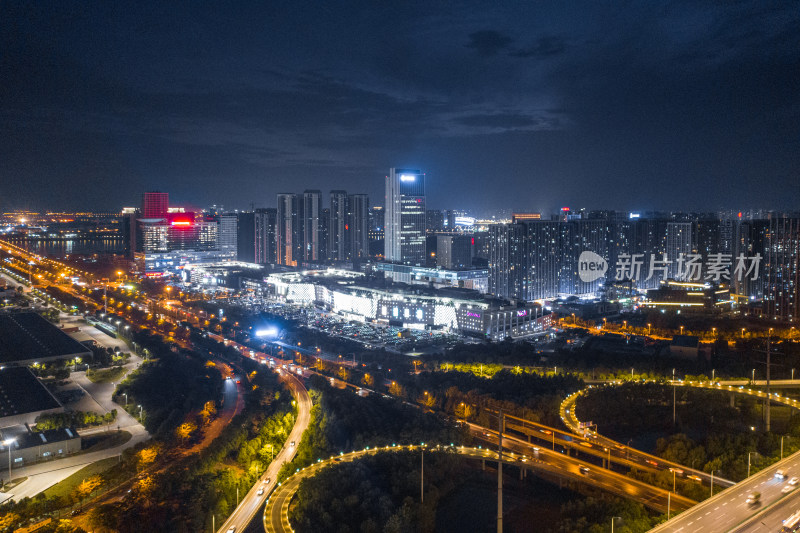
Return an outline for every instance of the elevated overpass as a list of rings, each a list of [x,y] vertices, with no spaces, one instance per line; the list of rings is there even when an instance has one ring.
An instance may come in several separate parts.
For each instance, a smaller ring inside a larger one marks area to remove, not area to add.
[[[577,459],[549,450],[540,449],[534,456],[504,451],[502,459],[503,464],[514,466],[523,470],[532,470],[543,474],[557,476],[593,486],[614,494],[639,501],[651,508],[661,512],[667,512],[667,492],[614,472],[601,468],[581,471],[582,464]],[[498,451],[479,447],[426,446],[411,445],[409,446],[390,446],[356,451],[331,457],[299,470],[292,476],[276,487],[266,503],[264,517],[264,527],[266,532],[293,532],[288,516],[289,506],[302,481],[312,477],[328,466],[343,462],[350,462],[370,454],[404,451],[423,450],[440,453],[456,453],[466,458],[498,462]],[[697,504],[693,500],[674,494],[669,502],[672,511],[683,511]]]

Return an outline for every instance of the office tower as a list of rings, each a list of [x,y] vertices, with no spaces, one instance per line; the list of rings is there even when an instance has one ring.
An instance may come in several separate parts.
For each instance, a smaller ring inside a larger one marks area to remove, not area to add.
[[[277,221],[276,234],[277,264],[289,266],[296,266],[302,261],[303,241],[303,234],[300,213],[300,203],[296,194],[288,193],[278,193],[277,198],[277,208],[276,217]]]
[[[444,213],[440,210],[426,210],[426,232],[431,233],[439,232],[444,230]]]
[[[511,224],[509,225],[497,225],[490,227],[489,272],[489,293],[501,298],[512,299],[526,299],[525,282],[528,274],[527,270],[526,229],[523,224]]]
[[[348,252],[348,245],[345,226],[347,225],[347,195],[346,191],[340,190],[332,190],[330,193],[330,217],[328,227],[328,259],[332,261],[343,261],[347,260]]]
[[[349,259],[354,262],[359,262],[369,257],[369,199],[367,194],[353,194],[348,197],[348,217],[345,230],[349,237]]]
[[[256,209],[254,215],[254,233],[255,255],[254,262],[258,264],[274,264],[277,262],[276,241],[277,217],[277,209],[273,208],[267,208],[265,209]]]
[[[253,212],[238,213],[237,221],[236,244],[236,254],[235,259],[242,262],[255,263],[256,259],[255,219],[257,215]]]
[[[238,237],[238,214],[234,213],[225,213],[218,216],[219,226],[218,231],[219,243],[218,247],[219,251],[229,255],[233,259],[237,259]]]
[[[152,219],[165,218],[168,212],[169,198],[169,194],[167,193],[154,191],[152,192],[146,192],[143,194],[141,215],[143,219]]]
[[[303,224],[303,260],[309,262],[317,262],[321,259],[319,253],[320,247],[320,219],[322,208],[321,191],[317,190],[306,190],[303,194],[302,214]]]
[[[795,322],[800,314],[800,218],[770,215],[766,241],[766,253],[764,265],[765,284],[764,289],[764,315],[769,318],[791,323]]]
[[[436,266],[441,268],[450,269],[462,269],[471,267],[472,263],[473,249],[473,244],[474,240],[472,236],[464,235],[438,235],[436,238]]]
[[[418,170],[391,168],[385,179],[385,250],[384,254],[386,261],[421,266],[425,264],[426,258],[425,227],[425,175]]]

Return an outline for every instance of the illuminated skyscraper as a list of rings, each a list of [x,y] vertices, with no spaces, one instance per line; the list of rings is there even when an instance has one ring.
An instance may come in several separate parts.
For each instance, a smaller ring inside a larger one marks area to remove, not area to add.
[[[418,170],[392,168],[386,177],[385,198],[385,250],[384,254],[386,261],[421,266],[426,262],[426,241],[425,174]]]

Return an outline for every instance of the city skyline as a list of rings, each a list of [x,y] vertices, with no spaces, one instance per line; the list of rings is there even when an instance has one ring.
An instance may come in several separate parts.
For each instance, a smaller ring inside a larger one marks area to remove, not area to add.
[[[115,209],[142,190],[167,189],[185,203],[200,206],[215,203],[241,209],[260,197],[262,205],[299,182],[304,188],[357,190],[381,198],[384,175],[390,166],[420,168],[429,177],[429,206],[472,210],[515,209],[547,212],[548,206],[603,207],[621,210],[714,210],[724,206],[787,209],[798,204],[798,142],[794,132],[798,78],[798,14],[791,6],[774,3],[715,6],[672,5],[656,9],[644,4],[609,10],[587,4],[568,6],[484,5],[476,2],[455,9],[412,4],[387,8],[345,6],[337,8],[246,6],[235,13],[220,6],[84,6],[6,4],[0,39],[5,51],[0,70],[8,83],[0,90],[3,127],[2,209]]]

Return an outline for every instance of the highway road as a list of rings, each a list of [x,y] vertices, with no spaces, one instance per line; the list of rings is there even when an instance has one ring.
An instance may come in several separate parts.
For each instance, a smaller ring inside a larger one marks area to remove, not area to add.
[[[283,464],[292,461],[297,451],[297,446],[292,446],[293,442],[299,444],[303,433],[308,427],[310,423],[310,413],[312,402],[304,385],[298,378],[289,373],[283,372],[281,378],[291,390],[294,397],[298,403],[298,416],[285,444],[268,467],[266,471],[242,499],[234,511],[217,531],[225,533],[233,526],[238,531],[243,531],[256,514],[258,510],[273,489],[279,471]],[[263,488],[265,493],[258,495],[258,491]]]
[[[800,490],[800,483],[788,496],[782,493],[788,479],[794,476],[800,477],[800,451],[783,460],[722,491],[685,512],[651,530],[651,532],[666,533],[724,532],[733,530],[759,510],[785,498],[795,498],[794,493]],[[745,502],[751,492],[760,492],[761,496],[759,505],[751,505]],[[787,471],[787,479],[776,478],[775,474],[778,469]],[[766,529],[748,529],[748,531],[779,531]]]
[[[590,469],[587,474],[581,473],[579,463],[562,454],[546,450],[541,450],[535,457],[509,452],[504,453],[503,463],[509,465],[542,472],[592,484],[614,493],[627,497],[632,497],[631,492],[638,494],[653,488],[643,483],[631,480],[613,472]],[[289,505],[303,480],[310,478],[326,467],[336,463],[353,461],[365,455],[391,451],[408,451],[419,450],[421,446],[390,446],[352,452],[332,457],[304,468],[277,487],[265,505],[264,524],[267,533],[280,533],[293,531],[288,518]],[[451,450],[467,458],[497,461],[497,451],[484,448],[466,447],[429,447],[425,449],[442,451]],[[695,502],[677,497],[673,508],[684,510]],[[660,506],[652,499],[650,505],[661,511]],[[631,483],[621,483],[627,481]]]
[[[778,533],[782,526],[783,521],[796,512],[800,510],[800,492],[795,491],[770,506],[765,506],[764,509],[755,515],[749,520],[743,524],[730,530],[731,533],[763,533],[767,532],[772,533]]]
[[[554,468],[554,473],[563,474],[577,474],[577,479],[582,483],[597,487],[617,495],[637,501],[660,512],[666,513],[668,509],[672,512],[687,509],[696,504],[695,501],[663,489],[598,466],[576,457],[542,446],[533,445],[515,436],[503,433],[504,450],[516,455],[541,460],[546,464]],[[471,432],[474,436],[491,444],[491,453],[497,454],[497,431],[473,424],[468,424]],[[589,467],[589,475],[580,475],[580,466]]]
[[[702,479],[704,483],[710,484],[710,474],[668,461],[625,446],[586,428],[586,440],[591,443],[603,446],[612,450],[624,451],[632,459],[642,462],[651,461],[649,464],[657,463],[660,468],[674,468],[682,471],[684,475],[693,475]],[[736,394],[763,399],[768,396],[765,392],[742,385],[724,384],[720,382],[697,382],[676,380],[673,385],[678,386],[691,387],[718,391],[723,393]],[[560,416],[565,425],[572,431],[579,435],[584,435],[584,430],[581,426],[581,422],[575,414],[575,407],[577,400],[588,389],[583,389],[567,397],[560,406]],[[769,395],[771,402],[782,404],[800,410],[800,401],[781,395],[776,392]],[[724,487],[729,487],[735,485],[733,481],[715,477],[714,483]],[[617,382],[611,382],[607,385],[611,385]]]

